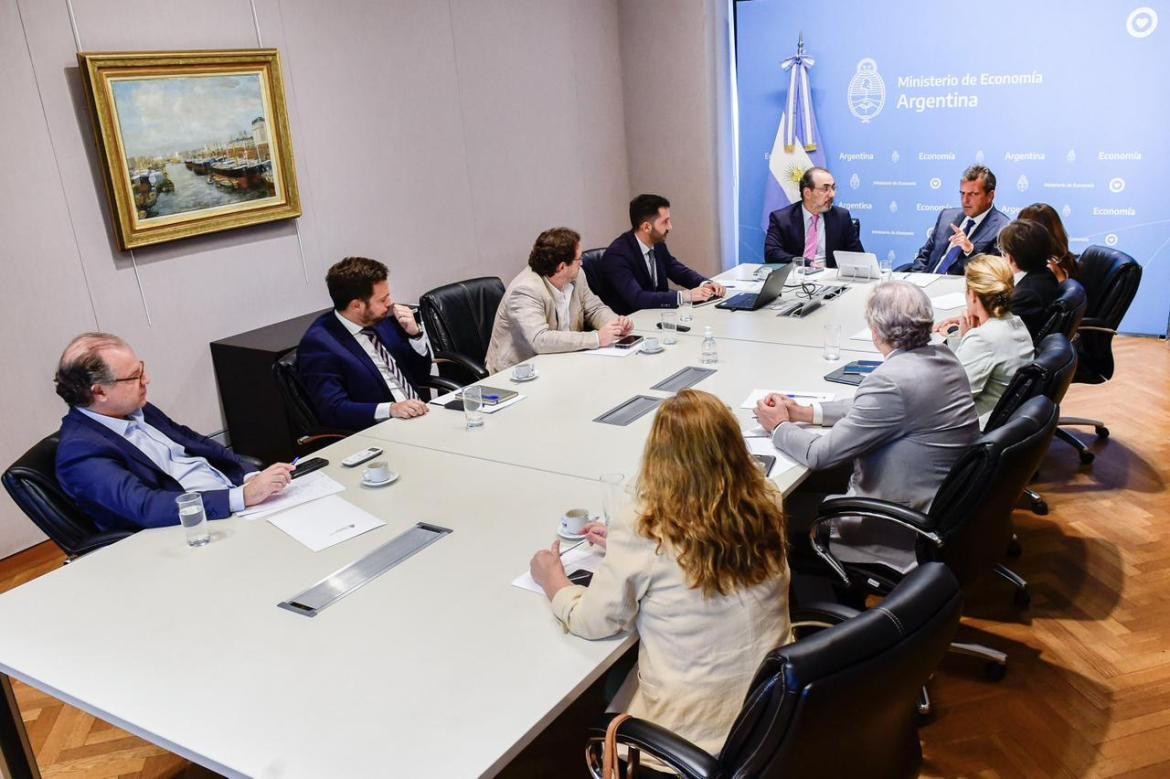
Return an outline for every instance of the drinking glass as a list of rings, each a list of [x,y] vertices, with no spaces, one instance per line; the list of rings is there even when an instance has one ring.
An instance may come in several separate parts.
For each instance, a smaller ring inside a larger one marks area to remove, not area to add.
[[[678,317],[680,322],[687,323],[693,321],[693,302],[688,295],[679,302],[678,311]]]
[[[842,332],[842,326],[839,324],[829,324],[824,326],[824,359],[828,361],[837,361],[840,357],[840,348]]]
[[[677,312],[674,310],[663,310],[661,313],[661,319],[660,323],[662,332],[662,343],[666,345],[672,345],[677,343]]]
[[[191,547],[200,547],[210,542],[210,536],[201,494],[197,492],[188,492],[176,497],[180,522],[185,529],[187,545]]]
[[[464,387],[462,397],[465,416],[466,429],[472,430],[481,429],[484,423],[482,408],[483,399],[482,395],[483,391],[481,386]]]
[[[599,479],[602,489],[602,496],[603,512],[607,526],[621,513],[625,492],[625,475],[620,473],[606,473],[601,475]]]
[[[883,283],[890,281],[892,277],[893,267],[893,259],[887,255],[879,260],[880,276],[880,281]]]

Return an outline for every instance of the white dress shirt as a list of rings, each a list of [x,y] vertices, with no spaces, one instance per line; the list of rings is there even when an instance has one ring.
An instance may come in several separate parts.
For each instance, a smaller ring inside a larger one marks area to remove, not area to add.
[[[91,411],[85,408],[76,407],[81,412],[127,441],[140,451],[161,470],[176,480],[188,492],[199,492],[223,489],[229,490],[229,505],[232,512],[238,512],[245,508],[242,486],[237,486],[224,474],[209,463],[206,459],[188,454],[184,448],[144,420],[144,415],[141,409],[134,412],[126,419],[108,416]],[[245,480],[255,476],[256,471],[245,475]]]
[[[363,327],[348,319],[339,312],[335,311],[336,316],[346,330],[352,334],[356,341],[378,369],[382,377],[390,391],[395,402],[400,402],[407,399],[407,395],[394,377],[393,373],[374,347],[369,338],[361,334]],[[424,356],[430,352],[429,340],[424,330],[420,324],[420,336],[408,339],[415,352]],[[393,403],[387,402],[376,405],[374,420],[384,420],[390,418],[390,407]]]

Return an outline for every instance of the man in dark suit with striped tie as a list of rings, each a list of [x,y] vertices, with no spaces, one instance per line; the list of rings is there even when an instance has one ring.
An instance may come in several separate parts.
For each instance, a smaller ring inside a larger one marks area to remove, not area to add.
[[[966,260],[977,254],[999,254],[997,243],[998,234],[1010,221],[1007,216],[993,206],[996,187],[996,177],[986,166],[972,165],[964,171],[960,185],[961,209],[947,209],[942,211],[930,236],[918,253],[913,263],[898,270],[956,275],[964,274]]]
[[[414,386],[429,374],[432,362],[429,341],[408,307],[393,302],[385,264],[362,257],[347,257],[330,268],[325,279],[335,310],[322,315],[308,328],[298,347],[296,368],[323,424],[350,430],[362,429],[389,418],[408,419],[426,414],[428,409]]]

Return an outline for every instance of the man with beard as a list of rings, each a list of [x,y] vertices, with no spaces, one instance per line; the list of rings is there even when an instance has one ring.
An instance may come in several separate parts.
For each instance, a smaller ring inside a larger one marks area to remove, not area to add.
[[[687,300],[697,303],[725,294],[723,286],[709,280],[677,260],[668,250],[664,240],[671,230],[670,202],[666,198],[652,194],[642,194],[630,201],[629,213],[632,229],[615,239],[602,256],[596,277],[598,281],[597,295],[615,312],[622,315],[649,308],[677,308],[680,302]],[[683,288],[676,291],[668,290],[668,280]]]
[[[836,183],[830,172],[822,167],[811,167],[804,172],[799,183],[802,201],[771,212],[769,219],[769,226],[765,243],[765,263],[784,263],[804,260],[813,268],[836,267],[834,253],[838,250],[864,252],[856,226],[848,210],[834,205]]]
[[[393,302],[385,264],[362,257],[347,257],[331,267],[325,279],[335,310],[322,315],[308,328],[297,350],[297,371],[323,424],[347,430],[361,430],[387,418],[407,419],[423,415],[428,409],[414,385],[428,376],[432,363],[429,341],[408,307]]]

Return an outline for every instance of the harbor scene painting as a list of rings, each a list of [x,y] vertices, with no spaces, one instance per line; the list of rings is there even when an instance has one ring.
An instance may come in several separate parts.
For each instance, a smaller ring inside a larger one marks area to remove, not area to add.
[[[276,196],[263,92],[259,73],[169,78],[115,80],[111,81],[123,149],[126,155],[126,167],[138,219],[158,218]]]
[[[278,52],[273,49],[211,51],[82,53],[78,54],[95,122],[94,128],[105,180],[114,208],[114,225],[122,250],[301,215]]]

